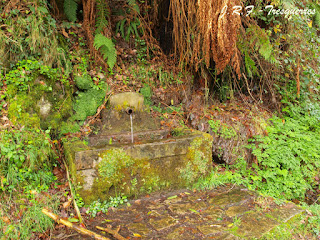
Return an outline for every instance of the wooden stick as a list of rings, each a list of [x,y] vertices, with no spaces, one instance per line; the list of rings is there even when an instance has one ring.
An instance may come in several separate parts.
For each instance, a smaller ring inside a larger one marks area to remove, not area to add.
[[[118,233],[120,229],[120,225],[117,229],[118,230],[112,230],[112,229],[108,227],[109,228],[105,228],[98,226],[95,227],[100,230],[101,230],[113,235],[116,239],[121,240],[128,240],[122,236]]]
[[[83,221],[81,214],[76,202],[75,195],[73,192],[72,184],[70,178],[69,174],[69,170],[67,164],[63,158],[63,161],[66,169],[66,173],[69,185],[70,191],[73,201],[75,210],[79,219],[79,222],[82,223]]]
[[[43,213],[52,219],[59,224],[62,224],[68,227],[73,229],[82,234],[87,235],[97,240],[112,240],[108,238],[95,233],[82,227],[76,225],[66,220],[59,218],[59,216],[44,208],[43,210],[42,208],[42,213]]]

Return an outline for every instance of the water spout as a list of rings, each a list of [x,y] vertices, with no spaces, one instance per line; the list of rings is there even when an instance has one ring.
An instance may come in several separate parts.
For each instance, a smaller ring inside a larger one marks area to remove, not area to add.
[[[133,114],[133,109],[132,108],[128,108],[124,111],[129,115]]]
[[[131,139],[132,143],[134,143],[133,130],[133,121],[132,114],[130,114],[131,128]]]

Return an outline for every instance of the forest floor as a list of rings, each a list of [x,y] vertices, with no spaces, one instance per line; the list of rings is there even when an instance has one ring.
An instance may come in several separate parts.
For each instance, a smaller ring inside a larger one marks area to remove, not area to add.
[[[90,218],[88,215],[84,216],[84,223],[88,229],[101,235],[111,239],[213,239],[227,239],[260,238],[275,227],[288,221],[296,215],[301,214],[303,210],[292,203],[286,203],[276,204],[272,198],[262,197],[255,193],[234,185],[228,185],[209,191],[199,191],[181,190],[173,192],[161,193],[149,195],[143,198],[131,201],[125,206],[109,210],[107,214],[100,213],[94,218]],[[91,237],[78,234],[74,231],[60,225],[57,225],[51,235],[51,239],[92,239]],[[118,234],[124,238],[97,229],[97,226],[108,229],[119,230]]]

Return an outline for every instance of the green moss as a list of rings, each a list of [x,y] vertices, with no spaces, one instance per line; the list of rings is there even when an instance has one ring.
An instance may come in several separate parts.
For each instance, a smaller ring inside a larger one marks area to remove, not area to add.
[[[74,143],[66,143],[65,154],[68,159],[71,171],[78,184],[87,188],[79,190],[79,193],[86,203],[99,199],[106,200],[111,196],[119,196],[122,194],[128,196],[138,196],[142,194],[157,191],[163,189],[173,189],[183,187],[189,185],[201,176],[205,175],[211,171],[211,153],[212,137],[208,134],[203,134],[203,136],[196,137],[191,143],[186,155],[182,154],[174,154],[185,152],[183,149],[187,146],[182,145],[180,149],[170,144],[165,144],[155,145],[152,150],[150,146],[126,148],[114,147],[104,150],[100,150],[96,148],[91,148],[78,141]],[[82,168],[87,170],[77,172],[74,163],[75,153],[78,152],[77,161],[81,161]],[[173,155],[158,158],[151,152],[153,151],[172,152]],[[99,157],[91,157],[99,152],[100,162],[95,164]],[[85,159],[91,159],[89,166],[84,166],[86,163]],[[146,155],[145,151],[152,151]],[[83,152],[87,149],[92,151]],[[90,182],[91,186],[86,186]]]
[[[133,165],[134,164],[134,160],[126,154],[123,149],[118,148],[114,148],[116,149],[111,149],[106,151],[103,156],[98,168],[100,176],[104,178],[108,179],[108,181],[115,183],[121,181],[125,176],[124,177],[124,172],[128,167]]]
[[[68,133],[75,133],[80,131],[80,127],[79,124],[75,123],[76,122],[66,121],[68,122],[64,122],[61,124],[60,131],[60,136],[61,136]]]
[[[39,116],[35,113],[29,113],[28,111],[30,110],[32,103],[32,99],[27,95],[17,95],[14,99],[10,100],[8,110],[8,116],[11,121],[14,125],[20,125],[28,127],[32,127],[39,128],[40,126],[40,120]]]
[[[188,161],[186,165],[180,169],[180,177],[185,180],[188,185],[192,183],[201,176],[203,176],[210,172],[212,159],[211,154],[211,149],[212,137],[208,134],[201,134],[204,136],[195,138],[190,145],[188,149],[187,156]]]
[[[39,62],[27,60],[17,64],[17,66],[6,75],[6,79],[8,86],[9,105],[8,112],[10,120],[15,124],[32,127],[40,127],[44,129],[50,128],[57,132],[62,122],[66,120],[72,113],[72,88],[57,81],[58,76],[56,70],[41,64]],[[40,109],[44,103],[49,106],[48,114],[41,114]],[[24,70],[26,69],[30,70],[27,72]]]
[[[187,132],[185,128],[176,128],[174,129],[173,129],[171,133],[173,137],[174,136],[183,136],[187,134]]]
[[[80,140],[77,138],[71,139],[63,138],[62,140],[64,148],[64,152],[65,158],[69,168],[70,173],[74,181],[75,179],[76,181],[76,168],[74,159],[75,153],[81,151],[88,150],[90,149],[85,142]]]
[[[103,102],[105,96],[106,90],[105,88],[100,89],[94,88],[92,88],[87,91],[79,93],[74,103],[73,108],[74,109],[76,113],[73,118],[75,120],[85,120],[88,116],[92,116],[96,113],[97,109]]]
[[[75,80],[76,84],[77,87],[82,90],[88,90],[93,87],[93,82],[90,76],[91,75],[86,74],[82,76],[76,76]]]

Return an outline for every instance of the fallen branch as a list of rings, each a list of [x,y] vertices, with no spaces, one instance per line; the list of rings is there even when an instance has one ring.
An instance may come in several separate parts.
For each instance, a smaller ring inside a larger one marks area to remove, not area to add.
[[[66,173],[70,189],[70,191],[73,201],[75,210],[79,219],[79,222],[82,223],[83,221],[81,214],[76,202],[75,195],[73,191],[73,190],[69,174],[69,170],[67,165],[64,159],[63,160],[65,166],[66,172]]]
[[[95,227],[98,229],[104,231],[114,236],[116,239],[121,240],[128,240],[122,236],[118,233],[120,229],[120,225],[116,230],[113,230],[110,228],[109,227],[105,228],[98,226]]]
[[[43,210],[42,208],[42,213],[43,213],[52,219],[59,224],[62,224],[70,228],[75,230],[80,233],[91,237],[98,240],[110,240],[110,239],[95,233],[82,227],[76,225],[66,220],[59,218],[59,216],[44,208]]]

